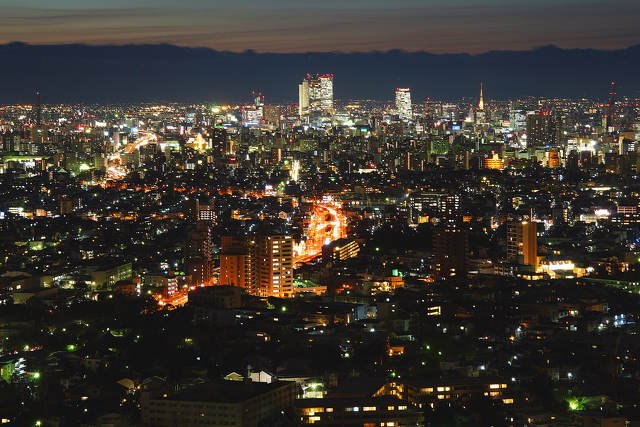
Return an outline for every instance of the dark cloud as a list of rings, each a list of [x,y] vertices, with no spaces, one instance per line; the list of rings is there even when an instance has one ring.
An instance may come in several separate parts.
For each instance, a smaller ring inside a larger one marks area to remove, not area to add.
[[[377,0],[312,1],[302,0],[239,0],[232,2],[184,0],[180,3],[164,0],[114,0],[110,2],[63,0],[48,3],[41,0],[24,0],[24,4],[4,8],[0,16],[0,43],[18,40],[33,43],[73,43],[114,44],[165,42],[188,46],[200,46],[236,51],[251,49],[264,52],[325,51],[367,51],[399,48],[414,51],[478,53],[498,49],[524,49],[552,43],[564,47],[620,48],[640,41],[640,27],[636,24],[640,13],[640,2],[629,0],[592,1],[560,0],[540,0],[536,2],[521,0],[487,0],[483,1],[459,0],[397,0],[393,2]]]

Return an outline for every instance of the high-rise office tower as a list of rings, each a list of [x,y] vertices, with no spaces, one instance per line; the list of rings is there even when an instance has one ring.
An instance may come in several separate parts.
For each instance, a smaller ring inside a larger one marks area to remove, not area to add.
[[[312,75],[308,74],[299,86],[299,115],[302,116],[317,112],[329,114],[333,112],[333,74]]]
[[[509,221],[507,224],[507,257],[508,261],[519,264],[533,266],[535,270],[538,266],[537,255],[537,223],[529,221]]]
[[[468,230],[457,227],[441,226],[435,232],[433,238],[434,266],[434,277],[436,280],[449,277],[465,278],[467,274],[467,265],[469,253]]]
[[[299,110],[299,116],[303,116],[309,113],[309,81],[305,78],[299,85],[299,102],[298,106]]]
[[[615,127],[616,123],[616,114],[617,110],[616,105],[616,97],[615,82],[611,82],[610,87],[609,97],[607,102],[604,107],[603,122],[603,127],[605,132],[609,132],[609,128]]]
[[[332,111],[334,106],[334,97],[333,78],[333,74],[326,74],[319,77],[319,91],[317,95],[317,99],[321,110],[326,111]]]
[[[33,115],[33,121],[35,122],[35,126],[32,126],[31,131],[31,137],[34,143],[39,144],[43,142],[44,138],[44,134],[42,124],[42,110],[40,96],[40,92],[36,90],[35,97],[35,103],[34,107],[32,111]]]
[[[408,121],[412,119],[412,108],[410,90],[409,88],[397,88],[395,95],[395,101],[396,113],[402,121]]]
[[[265,122],[271,124],[278,126],[280,124],[280,120],[282,113],[282,108],[278,105],[265,105],[264,110],[263,117]]]
[[[36,91],[36,96],[35,115],[36,126],[40,127],[42,123],[42,111],[40,93],[39,91]]]
[[[557,125],[555,120],[550,111],[536,111],[538,112],[528,114],[526,118],[526,124],[527,146],[531,147],[536,146],[552,145],[556,144],[557,136]]]
[[[256,108],[260,108],[264,106],[265,99],[264,95],[260,92],[258,92],[252,91],[252,95],[254,99],[254,104]]]
[[[516,131],[521,131],[526,129],[526,114],[521,108],[517,101],[513,101],[511,104],[509,114],[509,119],[511,127]]]

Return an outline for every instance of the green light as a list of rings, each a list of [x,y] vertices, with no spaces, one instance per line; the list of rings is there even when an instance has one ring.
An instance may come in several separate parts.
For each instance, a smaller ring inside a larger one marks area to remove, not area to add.
[[[67,345],[66,349],[71,352],[76,350],[76,346],[72,344],[68,344],[70,345]]]
[[[396,376],[396,373],[395,372],[391,372],[390,376],[393,378],[397,377]]]
[[[30,349],[29,345],[25,345],[23,348],[24,351],[28,351]]]
[[[351,355],[347,352],[348,353],[344,353],[344,357],[347,358],[351,357],[349,356]]]
[[[568,403],[570,411],[581,411],[585,409],[584,404],[586,399],[582,398],[570,398],[572,399],[568,399]]]
[[[378,247],[376,247],[376,251],[380,251],[380,248]]]
[[[441,356],[442,354],[442,352],[440,351],[438,351],[438,355]]]
[[[42,423],[39,419],[37,422],[36,420],[35,426],[41,426],[42,424]]]
[[[39,379],[40,378],[40,374],[39,372],[35,372],[33,375],[34,380],[35,379]]]
[[[79,168],[80,171],[85,171],[90,169],[90,166],[85,163],[84,163],[80,165]]]
[[[282,312],[286,312],[287,309],[286,306],[282,306],[281,309]]]
[[[431,349],[430,345],[427,345],[425,346],[426,350],[430,350]]]

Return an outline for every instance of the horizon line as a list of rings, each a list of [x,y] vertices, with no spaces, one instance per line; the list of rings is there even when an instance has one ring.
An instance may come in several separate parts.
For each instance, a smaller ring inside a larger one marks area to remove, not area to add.
[[[566,51],[584,51],[611,52],[620,52],[640,47],[640,42],[621,48],[608,49],[604,48],[572,48],[560,47],[553,43],[542,45],[532,47],[528,49],[492,49],[478,53],[460,52],[451,52],[435,53],[425,50],[407,50],[400,48],[396,48],[384,50],[352,51],[306,51],[284,52],[258,51],[251,49],[246,49],[241,51],[227,50],[218,50],[212,47],[200,46],[188,46],[164,42],[160,43],[114,43],[106,44],[81,42],[59,43],[32,43],[15,40],[0,43],[0,48],[13,45],[33,47],[86,47],[90,48],[94,47],[98,48],[111,47],[172,47],[182,49],[204,50],[217,53],[240,54],[273,55],[294,55],[317,54],[351,55],[360,54],[385,54],[392,53],[415,54],[425,54],[437,56],[454,55],[478,56],[495,53],[533,52],[545,49],[554,49]]]

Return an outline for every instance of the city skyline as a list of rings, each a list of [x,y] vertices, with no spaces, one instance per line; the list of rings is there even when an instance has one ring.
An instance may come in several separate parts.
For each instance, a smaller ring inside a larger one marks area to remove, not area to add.
[[[336,426],[430,427],[640,426],[640,47],[640,0],[234,0],[0,0],[0,424],[23,426],[257,427]]]
[[[634,71],[640,66],[640,45],[614,51],[560,49],[550,46],[528,51],[505,51],[474,55],[457,55],[408,52],[275,54],[218,52],[213,50],[186,48],[170,45],[93,46],[82,45],[28,45],[15,43],[0,45],[0,60],[13,66],[0,68],[0,88],[4,103],[32,103],[34,89],[42,90],[44,103],[75,102],[96,103],[141,102],[190,102],[245,103],[253,90],[263,93],[269,103],[297,103],[300,94],[297,86],[307,73],[335,74],[335,99],[373,99],[393,102],[393,93],[396,87],[411,87],[413,100],[436,99],[458,99],[477,96],[479,83],[483,82],[487,99],[500,100],[529,96],[606,99],[610,82],[614,80],[621,96],[637,97],[640,92],[640,75]],[[41,72],[55,67],[56,73]]]

